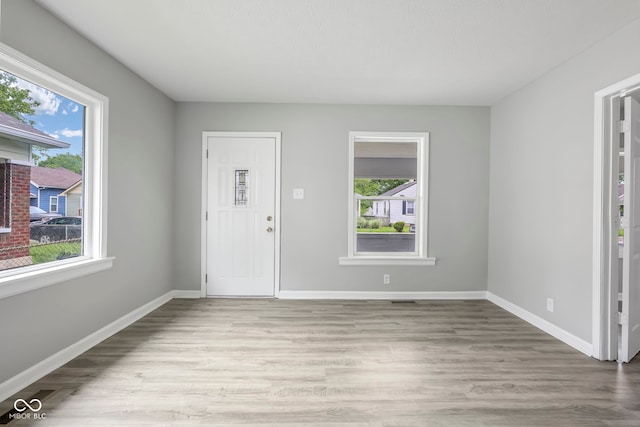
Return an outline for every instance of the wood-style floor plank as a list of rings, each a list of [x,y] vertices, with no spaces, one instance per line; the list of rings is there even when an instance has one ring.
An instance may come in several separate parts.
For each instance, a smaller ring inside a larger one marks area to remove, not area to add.
[[[415,303],[395,303],[387,301],[299,301],[252,299],[212,299],[204,300],[174,300],[17,394],[0,406],[3,413],[19,398],[27,398],[40,390],[56,390],[42,402],[46,420],[15,420],[9,425],[86,426],[95,425],[124,426],[252,425],[261,426],[301,425],[320,426],[640,426],[640,360],[624,365],[611,362],[600,362],[587,357],[487,301],[419,301]]]

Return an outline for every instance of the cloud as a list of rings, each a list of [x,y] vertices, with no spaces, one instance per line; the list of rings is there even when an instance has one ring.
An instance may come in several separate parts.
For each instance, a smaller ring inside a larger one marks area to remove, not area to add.
[[[82,129],[78,130],[72,130],[65,128],[65,129],[58,131],[56,131],[56,134],[58,134],[68,138],[78,137],[82,137],[83,135],[83,131]]]
[[[41,114],[54,115],[56,114],[61,103],[60,97],[54,93],[46,89],[24,80],[18,79],[16,85],[21,89],[25,89],[29,90],[31,99],[40,103],[40,105],[35,108],[35,114]]]
[[[79,105],[73,102],[69,102],[67,105],[62,108],[61,113],[66,116],[70,114],[77,113],[79,110]]]
[[[78,130],[71,130],[67,128],[60,130],[56,130],[56,131],[52,133],[46,132],[48,135],[56,139],[60,139],[61,137],[70,138],[74,138],[83,137],[83,131],[82,129]]]

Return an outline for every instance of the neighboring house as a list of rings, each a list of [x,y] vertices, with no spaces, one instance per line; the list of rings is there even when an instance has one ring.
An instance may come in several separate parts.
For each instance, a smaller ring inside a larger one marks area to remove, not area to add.
[[[66,216],[82,216],[82,201],[83,185],[82,180],[80,180],[74,184],[66,190],[59,195],[66,197],[66,208],[64,214]]]
[[[31,170],[31,187],[30,185],[31,198],[30,205],[39,207],[47,212],[52,213],[67,214],[67,196],[64,192],[81,181],[82,176],[66,169],[61,167],[57,168],[50,168],[34,166]],[[78,215],[77,211],[71,213],[75,216]]]
[[[0,111],[0,270],[8,268],[31,264],[31,258],[29,254],[29,211],[32,146],[36,145],[45,148],[68,148],[69,144],[61,142],[30,126]]]
[[[367,216],[372,216],[380,220],[385,225],[394,223],[398,221],[403,221],[407,224],[415,224],[415,207],[413,198],[416,196],[416,181],[410,181],[381,194],[381,196],[393,196],[406,197],[412,200],[386,200],[374,201],[371,208],[367,211]]]

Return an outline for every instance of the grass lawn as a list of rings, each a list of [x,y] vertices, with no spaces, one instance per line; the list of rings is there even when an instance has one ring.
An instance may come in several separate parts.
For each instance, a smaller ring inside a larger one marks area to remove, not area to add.
[[[65,242],[49,244],[38,244],[30,247],[30,256],[31,254],[33,264],[49,262],[68,257],[81,255],[81,241],[76,242]]]
[[[397,233],[397,231],[391,226],[387,226],[385,227],[381,227],[377,229],[363,228],[357,228],[357,232],[360,233]],[[409,227],[410,227],[407,223],[403,229],[403,232],[408,233],[409,231]]]

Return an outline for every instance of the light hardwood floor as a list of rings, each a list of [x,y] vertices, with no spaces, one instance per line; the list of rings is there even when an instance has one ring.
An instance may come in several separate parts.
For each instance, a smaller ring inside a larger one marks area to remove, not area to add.
[[[47,426],[128,425],[256,425],[505,426],[640,426],[640,361],[626,365],[592,360],[487,301],[419,301],[415,303],[396,303],[385,301],[302,301],[251,299],[172,300],[172,301],[36,383],[3,404],[5,411],[17,397],[27,398],[38,390],[55,390],[42,402],[47,421],[31,421],[31,425]],[[12,421],[10,425],[30,424],[25,421]]]

